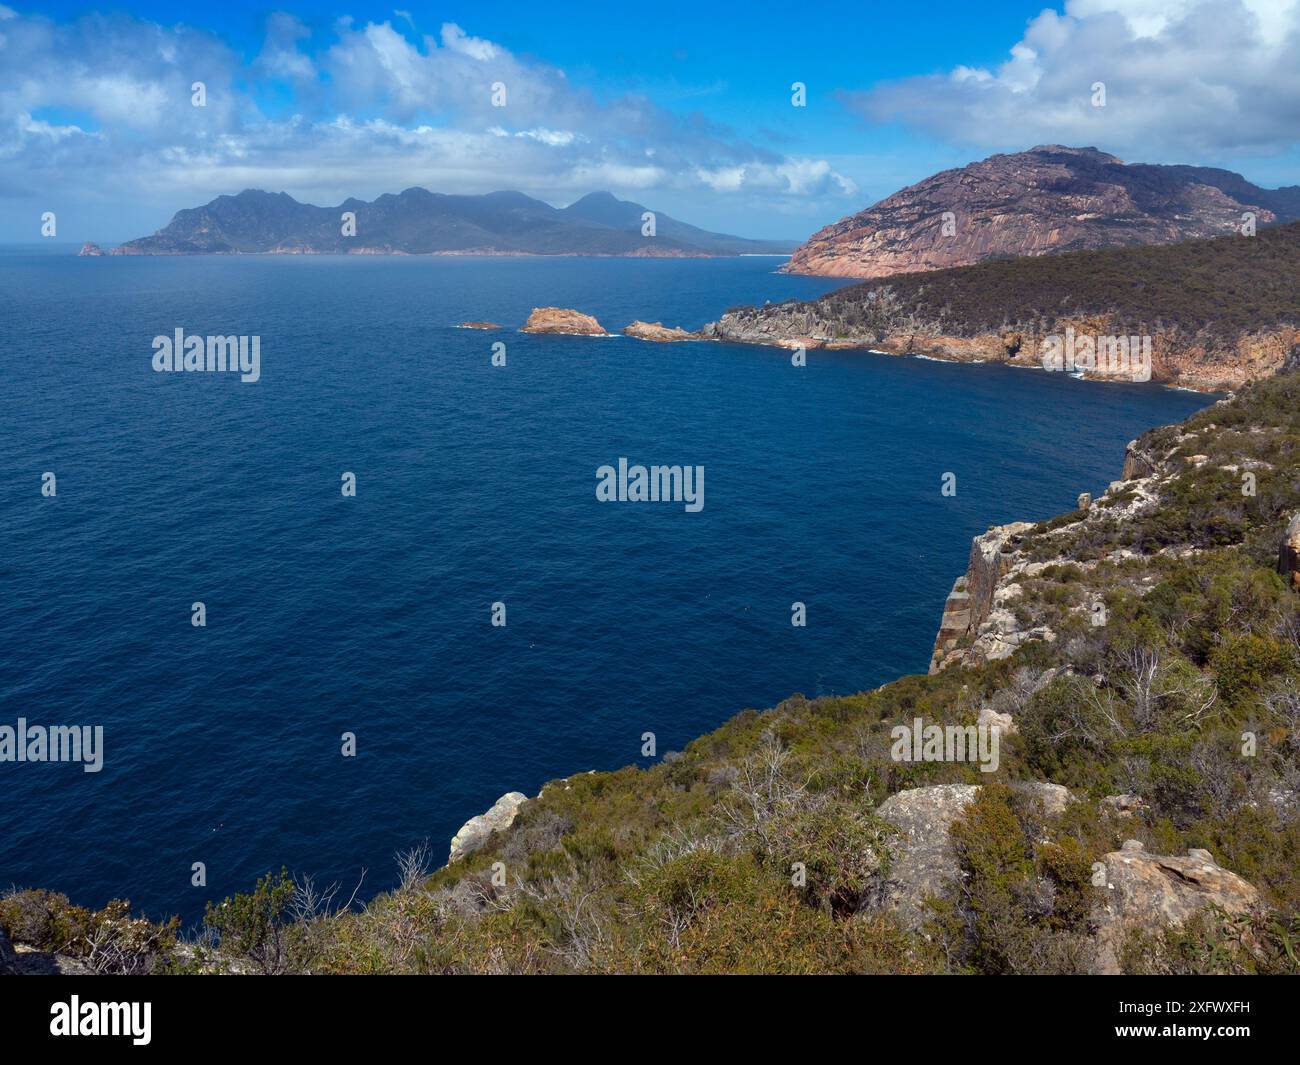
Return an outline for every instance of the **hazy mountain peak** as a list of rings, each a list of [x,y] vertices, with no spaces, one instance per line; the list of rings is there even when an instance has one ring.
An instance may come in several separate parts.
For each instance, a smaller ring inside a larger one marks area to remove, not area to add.
[[[408,254],[467,253],[681,256],[733,255],[749,252],[786,252],[794,243],[756,241],[704,231],[659,213],[652,233],[643,232],[644,207],[615,198],[607,192],[592,193],[561,211],[518,190],[500,190],[482,195],[444,195],[415,185],[397,194],[386,193],[369,202],[351,197],[333,208],[301,203],[288,194],[247,189],[235,196],[221,196],[200,207],[179,211],[168,225],[153,235],[123,244],[113,254],[398,253]],[[343,235],[339,217],[342,211],[356,213],[356,235]]]

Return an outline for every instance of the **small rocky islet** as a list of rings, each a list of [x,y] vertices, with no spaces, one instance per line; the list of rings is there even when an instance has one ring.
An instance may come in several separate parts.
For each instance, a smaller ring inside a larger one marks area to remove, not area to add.
[[[607,331],[595,317],[570,308],[539,307],[533,309],[520,331],[525,333],[579,336],[608,337],[618,335]],[[648,322],[637,320],[624,327],[621,334],[632,338],[660,343],[709,339],[702,334],[677,327],[664,326],[662,322]],[[503,328],[497,324],[485,321],[465,321],[456,327],[463,329],[492,330]]]

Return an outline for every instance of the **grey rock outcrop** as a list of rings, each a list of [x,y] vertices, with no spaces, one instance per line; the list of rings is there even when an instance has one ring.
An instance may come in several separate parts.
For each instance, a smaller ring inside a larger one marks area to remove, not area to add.
[[[1120,972],[1119,956],[1125,937],[1134,929],[1154,930],[1177,926],[1206,907],[1217,906],[1232,914],[1251,911],[1261,903],[1257,890],[1245,879],[1219,866],[1208,851],[1193,848],[1184,856],[1149,855],[1139,841],[1129,839],[1119,851],[1104,854],[1099,864],[1104,866],[1105,883],[1097,886],[1100,896],[1091,916],[1095,931],[1089,970],[1100,975]],[[880,897],[883,907],[894,912],[905,926],[920,932],[928,920],[924,904],[927,897],[940,895],[963,875],[948,831],[979,792],[979,785],[947,784],[904,790],[889,797],[878,807],[877,815],[900,831],[891,848],[891,866]],[[1074,798],[1067,789],[1056,784],[1021,782],[1010,786],[1039,800],[1044,815],[1060,815]]]
[[[1260,904],[1257,890],[1240,876],[1218,866],[1208,850],[1190,849],[1185,857],[1149,855],[1139,841],[1129,839],[1120,850],[1104,855],[1105,876],[1104,895],[1093,916],[1097,926],[1095,971],[1102,974],[1120,973],[1119,952],[1125,937],[1135,928],[1153,929],[1180,925],[1200,910],[1215,905],[1230,913],[1245,913]]]
[[[992,708],[985,706],[979,711],[977,722],[979,726],[999,729],[1002,736],[1014,735],[1019,731],[1012,715],[1008,713],[1000,713]]]
[[[501,797],[489,810],[467,821],[451,840],[448,863],[454,862],[484,846],[493,833],[507,829],[514,823],[520,807],[527,801],[527,796],[519,792],[509,792]]]
[[[1145,808],[1146,804],[1140,796],[1131,793],[1108,796],[1102,799],[1099,804],[1102,812],[1114,817],[1125,818],[1133,817]]]
[[[1138,440],[1132,440],[1126,447],[1125,459],[1121,475],[1122,480],[1142,479],[1151,476],[1156,470],[1156,459],[1141,448]]]
[[[946,602],[933,654],[930,672],[935,674],[948,663],[958,644],[965,636],[976,633],[988,619],[993,608],[999,582],[1009,569],[1014,543],[1018,537],[1034,527],[1030,522],[1015,522],[992,528],[984,534],[973,538],[966,574],[957,580]]]
[[[949,884],[962,875],[949,834],[950,827],[979,793],[980,785],[944,784],[904,790],[888,797],[876,811],[879,817],[899,830],[900,835],[892,848],[893,858],[882,894],[884,907],[895,912],[904,925],[916,931],[926,923],[925,898],[943,893]],[[1043,783],[1020,783],[1012,786],[1038,799],[1049,816],[1061,812],[1071,799],[1069,790],[1059,785]]]

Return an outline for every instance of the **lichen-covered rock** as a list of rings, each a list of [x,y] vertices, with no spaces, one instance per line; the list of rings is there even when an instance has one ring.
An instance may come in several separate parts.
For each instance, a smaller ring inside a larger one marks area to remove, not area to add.
[[[487,811],[467,821],[451,840],[448,863],[454,862],[484,846],[493,832],[502,831],[510,827],[517,816],[520,806],[528,800],[521,792],[511,792],[504,795]]]
[[[1147,854],[1140,842],[1130,839],[1121,850],[1103,855],[1104,879],[1092,917],[1095,932],[1090,969],[1099,974],[1112,974],[1120,972],[1119,952],[1126,936],[1134,929],[1154,930],[1179,925],[1205,907],[1217,906],[1233,914],[1252,910],[1261,902],[1257,890],[1243,878],[1217,865],[1209,851],[1193,849],[1184,857]],[[887,798],[878,809],[878,816],[900,832],[891,845],[891,867],[881,895],[882,906],[895,912],[905,926],[920,931],[929,919],[923,904],[928,896],[940,896],[963,874],[948,831],[980,791],[979,785],[949,784],[903,790]],[[1020,782],[1011,785],[1014,789],[1039,801],[1043,813],[1051,817],[1062,813],[1074,798],[1066,787],[1047,783]]]
[[[883,894],[884,906],[896,912],[903,924],[914,929],[921,928],[927,917],[922,905],[927,896],[942,894],[950,882],[961,876],[949,833],[950,826],[979,793],[978,785],[946,784],[901,791],[887,798],[878,809],[878,816],[900,831]]]
[[[1186,857],[1149,855],[1139,841],[1129,839],[1119,851],[1107,853],[1101,860],[1105,867],[1104,894],[1093,915],[1097,927],[1095,971],[1102,974],[1120,973],[1119,952],[1125,937],[1135,928],[1150,930],[1180,925],[1200,910],[1214,905],[1234,914],[1253,910],[1260,902],[1257,890],[1240,876],[1218,866],[1208,850],[1190,849]]]
[[[979,793],[980,785],[944,784],[904,790],[888,797],[876,810],[879,817],[899,830],[899,836],[891,845],[891,862],[882,895],[883,905],[896,913],[902,924],[919,931],[928,919],[923,903],[928,896],[940,896],[950,883],[962,875],[949,834],[950,827]],[[1045,814],[1059,814],[1072,798],[1068,789],[1055,784],[1023,782],[1012,787],[1039,800]]]
[[[528,333],[609,336],[606,331],[595,318],[572,309],[546,307],[533,309],[522,331]]]

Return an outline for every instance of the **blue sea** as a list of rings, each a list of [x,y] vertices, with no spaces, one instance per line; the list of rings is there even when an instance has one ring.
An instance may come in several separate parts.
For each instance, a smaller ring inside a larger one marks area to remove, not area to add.
[[[103,726],[103,771],[68,764],[0,763],[0,884],[54,888],[89,906],[122,896],[150,915],[200,918],[203,906],[282,866],[351,888],[365,869],[364,896],[393,886],[395,853],[427,838],[440,858],[457,827],[511,789],[534,795],[549,778],[640,764],[643,733],[654,732],[660,757],[748,707],[765,708],[792,694],[852,693],[926,667],[946,592],[965,565],[971,538],[996,522],[1050,517],[1119,476],[1126,440],[1203,407],[1210,398],[1149,385],[1093,385],[1058,374],[851,353],[811,352],[803,369],[777,349],[519,334],[532,306],[577,307],[616,331],[635,318],[695,328],[734,305],[819,295],[840,282],[776,275],[776,258],[701,260],[344,257],[79,258],[69,250],[7,248],[0,263],[0,722]],[[618,461],[704,466],[704,506],[598,502],[595,470]],[[260,336],[261,377],[152,371],[152,339],[175,332]],[[501,322],[502,332],[456,330],[468,318]],[[806,603],[807,627],[791,626],[793,602]],[[193,863],[206,864],[207,887],[190,886]],[[356,734],[356,757],[341,756],[342,733]],[[492,603],[506,604],[506,626],[489,623]],[[356,474],[356,497],[340,493],[343,472]],[[191,625],[193,602],[205,604],[206,628]],[[57,475],[55,497],[41,495],[45,471]],[[943,474],[956,474],[957,495],[941,495]],[[495,342],[506,344],[506,366],[490,364]]]

